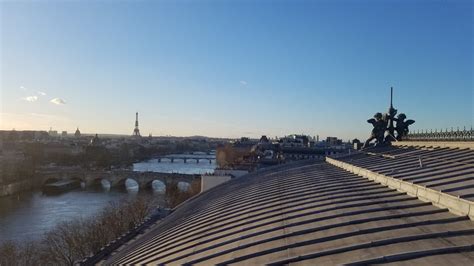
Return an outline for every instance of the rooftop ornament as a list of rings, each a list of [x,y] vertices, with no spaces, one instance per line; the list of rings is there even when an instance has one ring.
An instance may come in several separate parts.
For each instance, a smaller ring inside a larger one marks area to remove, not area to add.
[[[409,132],[409,126],[415,123],[415,121],[410,119],[406,120],[406,114],[400,113],[396,118],[397,110],[393,106],[393,86],[391,89],[390,106],[387,113],[383,114],[379,112],[376,113],[373,118],[366,121],[371,124],[372,124],[373,128],[370,136],[364,144],[363,148],[368,147],[371,141],[376,140],[375,145],[378,146],[385,145],[389,145],[393,141],[398,141],[402,140],[406,138]]]
[[[406,139],[412,141],[470,141],[474,141],[474,130],[471,125],[470,129],[465,127],[462,129],[458,127],[456,130],[452,127],[451,129],[446,128],[445,130],[441,129],[429,130],[416,130],[415,132],[408,134]]]

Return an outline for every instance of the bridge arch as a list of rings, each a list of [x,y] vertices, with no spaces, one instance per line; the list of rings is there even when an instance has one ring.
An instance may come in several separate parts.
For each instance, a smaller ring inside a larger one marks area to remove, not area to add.
[[[183,181],[179,181],[177,185],[179,190],[182,192],[186,192],[190,190],[191,186],[191,184],[187,182]]]
[[[120,189],[124,189],[128,191],[138,191],[140,187],[140,184],[138,180],[137,180],[133,177],[126,177],[119,179],[113,186],[118,188]]]
[[[150,189],[154,192],[161,194],[165,194],[166,192],[167,184],[163,181],[159,179],[156,179],[152,180],[146,184],[146,188]]]
[[[107,178],[103,177],[97,177],[93,179],[90,185],[95,188],[100,188],[106,190],[110,190],[112,186],[112,182]]]
[[[216,159],[215,157],[205,156],[182,156],[178,155],[176,156],[169,155],[165,156],[157,157],[156,160],[157,163],[166,162],[174,163],[176,160],[177,162],[192,163],[209,162],[210,164],[214,161],[215,163]]]

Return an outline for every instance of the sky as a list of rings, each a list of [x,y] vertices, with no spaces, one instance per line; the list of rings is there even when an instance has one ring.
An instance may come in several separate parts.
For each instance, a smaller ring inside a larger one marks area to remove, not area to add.
[[[296,133],[344,138],[367,138],[372,128],[366,121],[376,112],[386,112],[389,106],[390,86],[394,86],[394,107],[416,121],[411,130],[472,126],[474,114],[473,77],[474,70],[473,39],[473,1],[277,1],[212,0],[174,1],[84,1],[0,1],[0,129],[66,130],[72,134],[78,126],[82,132],[99,133],[133,134],[135,112],[139,112],[141,134],[186,136],[201,135],[216,137],[258,137],[264,134],[271,137]]]

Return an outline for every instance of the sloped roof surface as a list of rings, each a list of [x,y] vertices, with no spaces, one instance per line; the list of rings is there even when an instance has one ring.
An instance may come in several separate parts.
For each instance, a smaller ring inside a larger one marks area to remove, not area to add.
[[[338,160],[382,174],[433,189],[468,200],[474,201],[474,150],[468,149],[451,148],[413,147],[407,147],[390,147],[370,149],[366,152],[340,158]]]
[[[280,264],[285,263],[319,265],[380,263],[403,263],[410,262],[429,265],[454,263],[458,265],[474,265],[474,222],[463,216],[456,216],[447,211],[348,172],[327,163],[319,163],[307,161],[273,168],[234,179],[202,194],[181,206],[156,227],[121,249],[105,262],[115,264],[233,264]]]

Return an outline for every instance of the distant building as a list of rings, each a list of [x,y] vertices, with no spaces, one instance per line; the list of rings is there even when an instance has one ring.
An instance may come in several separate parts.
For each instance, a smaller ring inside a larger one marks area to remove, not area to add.
[[[91,139],[90,144],[92,146],[98,146],[102,143],[100,143],[100,138],[99,140],[98,134],[94,134],[96,135]]]
[[[58,137],[58,131],[54,130],[53,131],[51,127],[50,130],[48,132],[49,136],[52,137]]]
[[[79,129],[80,128],[77,128],[74,134],[75,137],[77,138],[81,137],[81,133]]]
[[[358,150],[362,147],[362,143],[356,138],[352,140],[352,144],[354,149],[357,150]]]
[[[62,131],[61,133],[61,137],[63,137],[63,138],[67,137],[67,131]]]
[[[266,135],[262,135],[262,136],[259,141],[259,143],[269,143],[270,142]]]
[[[305,135],[289,135],[291,136],[287,136],[280,139],[279,142],[282,148],[293,147],[309,147],[310,143],[309,137]]]
[[[217,164],[219,168],[223,168],[227,169],[232,168],[232,169],[243,168],[253,168],[253,161],[252,150],[258,142],[250,139],[246,137],[242,137],[241,139],[229,144],[221,145],[217,146],[216,154]]]
[[[48,138],[49,134],[45,131],[35,131],[33,134],[34,141],[35,140],[44,140]]]
[[[342,140],[337,138],[338,137],[327,137],[326,140],[326,144],[332,146],[342,145]]]

